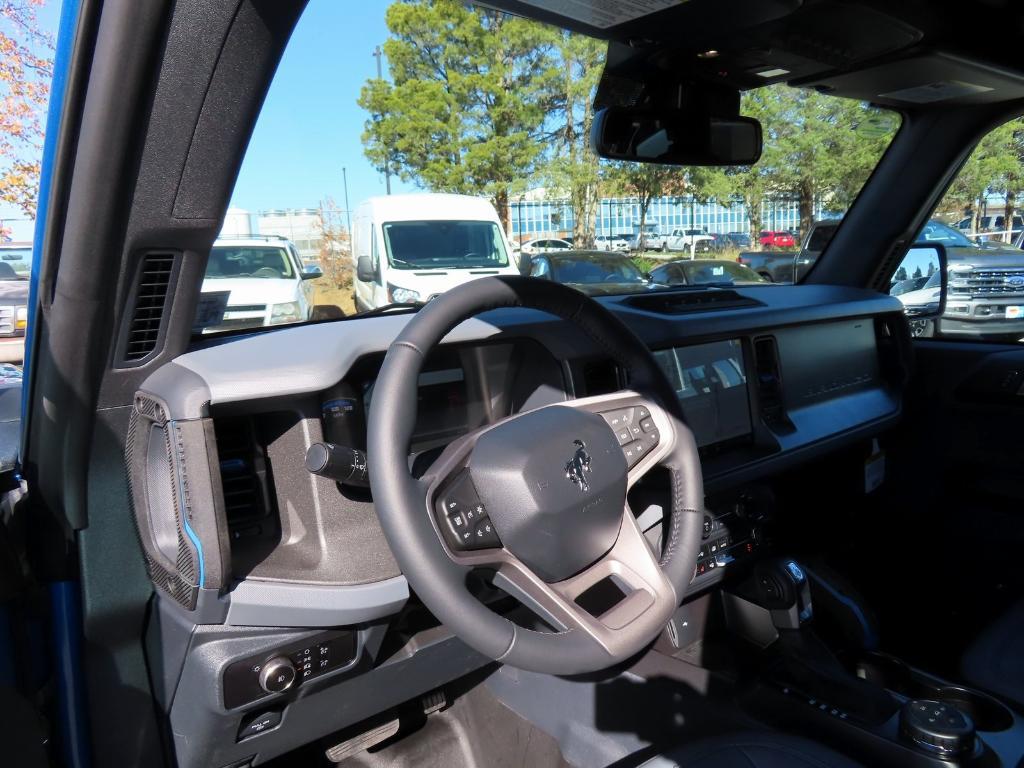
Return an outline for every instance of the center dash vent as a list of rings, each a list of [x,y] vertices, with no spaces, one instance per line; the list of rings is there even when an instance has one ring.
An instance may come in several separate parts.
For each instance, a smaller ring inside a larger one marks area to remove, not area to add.
[[[149,253],[144,256],[138,273],[129,322],[125,336],[123,360],[129,363],[138,363],[152,354],[161,342],[165,324],[165,315],[176,263],[175,255],[171,253]]]
[[[249,417],[215,418],[214,427],[226,518],[230,529],[258,522],[266,516],[268,508],[266,502],[266,463],[263,450],[256,438],[254,426]]]
[[[630,297],[625,303],[637,309],[664,314],[680,314],[723,309],[757,307],[764,306],[762,302],[742,295],[731,289],[684,292],[661,292]]]

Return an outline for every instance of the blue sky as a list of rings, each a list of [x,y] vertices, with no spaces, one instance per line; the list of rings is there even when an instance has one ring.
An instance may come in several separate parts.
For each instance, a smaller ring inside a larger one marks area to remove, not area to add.
[[[363,155],[361,137],[366,114],[356,103],[361,87],[377,70],[372,50],[388,37],[383,15],[391,0],[311,0],[293,35],[272,84],[252,139],[230,204],[253,211],[280,208],[316,207],[322,201],[332,197],[339,209],[344,207],[342,168],[347,167],[350,205],[354,208],[365,197],[385,193],[384,177],[376,172]],[[401,183],[392,175],[392,192],[413,191],[413,186]]]
[[[251,141],[230,205],[254,211],[285,208],[312,208],[332,197],[339,209],[344,207],[342,168],[347,167],[350,205],[354,208],[365,197],[385,193],[384,177],[376,172],[362,153],[361,134],[366,115],[355,103],[362,85],[377,72],[372,50],[388,37],[383,15],[391,0],[311,0],[293,35],[271,87]],[[15,240],[31,240],[33,227],[19,210],[0,205],[0,218],[12,228]],[[56,36],[60,5],[59,0],[49,0],[37,13],[41,27]],[[413,191],[414,187],[392,178],[392,192]]]

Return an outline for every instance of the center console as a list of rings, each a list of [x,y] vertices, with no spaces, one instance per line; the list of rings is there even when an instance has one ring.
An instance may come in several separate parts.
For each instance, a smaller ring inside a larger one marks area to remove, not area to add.
[[[814,574],[791,559],[768,559],[756,564],[748,578],[723,592],[723,606],[729,629],[758,648],[756,679],[741,697],[744,708],[757,719],[784,730],[802,732],[870,765],[1011,767],[1019,765],[1024,751],[1024,721],[1002,703],[984,693],[919,670],[894,657],[876,652],[858,652],[844,659],[836,655],[815,635],[809,584]]]

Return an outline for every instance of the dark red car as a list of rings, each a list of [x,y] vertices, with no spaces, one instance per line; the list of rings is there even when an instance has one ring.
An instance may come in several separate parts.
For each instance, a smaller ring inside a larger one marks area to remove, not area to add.
[[[760,232],[760,243],[763,247],[772,248],[791,248],[795,247],[795,239],[792,233],[784,231],[771,231],[765,230]]]

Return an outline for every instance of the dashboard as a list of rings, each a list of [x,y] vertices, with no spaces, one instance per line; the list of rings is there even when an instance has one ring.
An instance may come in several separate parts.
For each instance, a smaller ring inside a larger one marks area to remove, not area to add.
[[[488,662],[437,625],[412,595],[383,537],[365,481],[337,483],[308,472],[303,460],[309,446],[321,440],[364,452],[367,412],[375,403],[375,382],[386,349],[409,320],[409,315],[386,315],[210,340],[150,375],[135,397],[126,455],[136,525],[157,595],[160,641],[180,649],[180,666],[166,671],[163,702],[178,733],[190,733],[189,742],[176,745],[180,765],[224,764],[258,753],[264,760],[320,736],[380,711],[387,680],[402,678],[401,694],[409,699]],[[600,299],[650,347],[673,387],[700,448],[707,496],[705,536],[689,596],[712,587],[765,543],[765,524],[775,512],[762,480],[843,445],[875,436],[899,419],[909,367],[909,339],[899,300],[868,291],[826,286],[773,286],[697,292],[685,291]],[[626,373],[580,330],[542,312],[501,309],[461,323],[426,362],[418,382],[418,419],[408,453],[413,474],[423,470],[453,438],[515,413],[627,387]],[[656,477],[633,488],[628,503],[655,547],[668,489]],[[496,610],[505,610],[501,596],[483,590]]]

